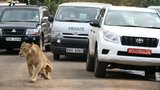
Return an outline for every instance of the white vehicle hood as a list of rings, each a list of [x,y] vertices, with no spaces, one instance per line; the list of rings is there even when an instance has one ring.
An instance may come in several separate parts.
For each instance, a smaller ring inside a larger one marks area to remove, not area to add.
[[[129,27],[115,26],[104,26],[104,28],[102,29],[107,30],[116,34],[120,36],[127,36],[142,37],[152,37],[150,38],[154,37],[152,38],[158,38],[159,40],[160,36],[160,29],[147,28],[133,27]]]
[[[91,25],[90,27],[89,23],[85,23],[75,22],[54,22],[52,28],[53,26],[53,30],[56,31],[64,33],[73,34],[78,34],[76,35],[81,34],[87,34],[88,35],[90,28],[91,30]]]

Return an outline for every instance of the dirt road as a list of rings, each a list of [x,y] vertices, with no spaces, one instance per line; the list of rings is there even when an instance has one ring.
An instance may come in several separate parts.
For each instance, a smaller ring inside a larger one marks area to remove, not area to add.
[[[158,73],[157,74],[157,79],[156,81],[152,81],[145,78],[144,77],[144,73],[142,72],[136,71],[116,70],[108,71],[106,75],[106,78],[95,78],[94,74],[91,72],[87,72],[85,68],[85,63],[83,59],[84,58],[68,58],[64,57],[61,61],[56,61],[52,60],[52,54],[48,51],[46,54],[50,60],[51,59],[54,66],[54,69],[52,73],[52,80],[46,80],[39,78],[38,79],[36,83],[30,83],[29,81],[29,77],[26,63],[25,58],[20,57],[17,55],[19,51],[15,51],[11,53],[7,53],[2,51],[0,51],[0,90],[160,90],[160,77]]]

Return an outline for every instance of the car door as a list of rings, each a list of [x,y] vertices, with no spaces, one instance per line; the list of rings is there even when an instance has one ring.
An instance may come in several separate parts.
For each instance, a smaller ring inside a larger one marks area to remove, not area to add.
[[[97,19],[99,23],[99,27],[93,27],[90,33],[91,33],[90,44],[91,46],[90,50],[91,49],[93,53],[95,50],[96,45],[95,47],[97,39],[97,38],[96,34],[97,36],[98,32],[99,28],[100,29],[103,18],[106,10],[104,9],[106,8],[102,8],[99,13],[99,14],[96,19]]]

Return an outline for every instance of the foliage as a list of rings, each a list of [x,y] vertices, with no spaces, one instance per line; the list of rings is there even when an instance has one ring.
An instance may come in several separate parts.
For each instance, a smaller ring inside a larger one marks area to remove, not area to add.
[[[54,15],[57,9],[58,5],[64,2],[75,2],[79,1],[88,2],[97,2],[110,3],[114,5],[130,6],[145,7],[147,7],[153,5],[160,5],[160,0],[29,0],[30,2],[30,4],[37,5],[45,5],[49,7],[50,9],[51,14],[52,14]],[[27,0],[18,0],[21,2],[27,2]]]

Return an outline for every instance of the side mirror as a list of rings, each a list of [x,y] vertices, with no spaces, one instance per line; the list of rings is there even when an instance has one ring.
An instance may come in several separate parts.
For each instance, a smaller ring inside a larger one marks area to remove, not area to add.
[[[90,25],[96,27],[100,27],[99,22],[98,20],[91,20],[90,23]]]
[[[49,23],[50,22],[53,22],[54,18],[54,16],[50,15],[48,18]]]

